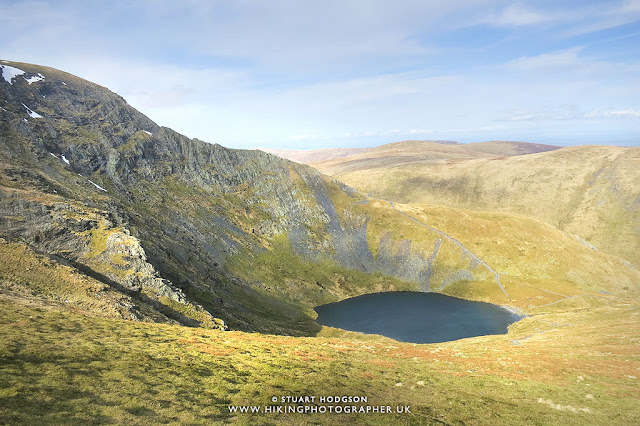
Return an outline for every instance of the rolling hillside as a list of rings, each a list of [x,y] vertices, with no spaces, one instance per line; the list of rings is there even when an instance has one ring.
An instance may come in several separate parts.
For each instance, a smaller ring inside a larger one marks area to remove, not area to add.
[[[606,146],[579,146],[526,155],[455,158],[451,156],[421,160],[414,159],[424,154],[424,147],[421,143],[414,148],[404,145],[405,154],[399,157],[394,154],[382,154],[377,158],[358,159],[354,157],[313,164],[320,170],[369,195],[403,203],[424,203],[484,211],[492,211],[518,214],[542,220],[593,245],[599,249],[619,256],[636,265],[640,265],[640,191],[640,148],[626,148]]]
[[[509,304],[510,295],[499,279],[503,272],[484,261],[476,252],[474,240],[462,245],[456,237],[413,217],[385,202],[368,198],[310,168],[258,151],[233,150],[185,137],[157,125],[125,103],[123,99],[104,88],[50,68],[14,63],[13,68],[25,73],[3,81],[2,143],[2,186],[0,235],[9,241],[23,244],[129,295],[142,294],[161,311],[171,309],[184,324],[224,322],[233,329],[314,335],[319,327],[313,321],[313,306],[368,292],[398,289],[445,291],[453,287],[459,296]],[[637,272],[612,259],[614,270],[591,270],[567,274],[566,268],[542,275],[580,289],[589,281],[609,291],[612,278],[624,284]],[[472,147],[423,141],[417,154],[409,142],[390,147],[402,158],[439,150],[441,157],[464,157]],[[587,250],[593,264],[602,263],[601,254]],[[635,291],[634,286],[619,285],[620,295]],[[376,158],[382,148],[361,154]],[[473,150],[480,161],[489,154]],[[31,75],[43,77],[32,83],[27,80]],[[567,239],[561,232],[553,238]],[[583,246],[574,240],[577,252]]]
[[[258,148],[258,150],[299,163],[306,164],[316,162],[351,156],[371,150],[371,148],[331,148],[311,150],[298,150],[284,149],[262,148]]]
[[[435,161],[447,159],[453,160],[458,159],[487,158],[498,156],[508,156],[523,155],[553,150],[560,148],[551,145],[533,144],[522,142],[499,141],[463,144],[447,141],[403,141],[383,145],[366,151],[343,157],[324,160],[308,161],[299,161],[313,166],[324,173],[335,176],[350,172],[363,171],[409,164],[431,163]],[[305,151],[297,151],[301,154]]]
[[[156,124],[106,88],[52,68],[3,60],[0,83],[0,403],[0,423],[21,424],[154,423],[201,424],[270,422],[288,424],[311,422],[531,424],[638,423],[637,349],[640,272],[630,264],[570,233],[566,227],[592,223],[595,235],[602,232],[593,221],[614,213],[622,219],[606,232],[629,230],[625,214],[638,212],[626,204],[634,190],[635,150],[579,148],[495,159],[495,151],[517,153],[530,148],[519,143],[478,144],[481,148],[432,142],[393,145],[394,159],[375,149],[330,162],[368,156],[344,178],[364,188],[360,192],[313,168],[258,151],[235,150],[189,138]],[[312,307],[361,294],[392,290],[432,291],[504,305],[526,316],[504,335],[480,337],[435,345],[410,344],[319,326]],[[268,404],[285,395],[368,395],[372,405],[411,405],[411,413],[365,416],[344,411],[329,418],[325,414],[233,413],[229,405]],[[516,191],[526,191],[527,202],[539,202],[554,217],[564,196],[576,203],[572,221],[552,221],[510,208],[526,196]],[[577,182],[584,183],[593,203],[609,207],[602,213],[576,195]],[[488,173],[478,186],[457,176],[473,170]],[[424,188],[441,197],[447,208],[418,198]],[[535,172],[540,157],[552,171]],[[505,208],[482,209],[503,201]],[[528,170],[518,181],[516,167]],[[443,180],[440,192],[428,188]],[[375,189],[365,186],[375,178]]]

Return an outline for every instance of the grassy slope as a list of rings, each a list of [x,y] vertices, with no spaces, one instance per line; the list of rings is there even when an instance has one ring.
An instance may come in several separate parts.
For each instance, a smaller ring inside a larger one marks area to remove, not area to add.
[[[411,236],[428,250],[433,234],[408,216],[447,232],[472,249],[499,272],[516,305],[533,315],[512,326],[508,335],[482,337],[435,345],[414,345],[327,328],[319,329],[319,337],[303,338],[208,330],[102,319],[87,315],[92,286],[105,287],[75,274],[73,270],[42,259],[18,244],[1,245],[3,286],[15,290],[15,283],[36,293],[56,292],[45,300],[5,290],[0,298],[0,422],[28,424],[37,417],[47,424],[126,423],[200,423],[232,421],[249,424],[267,420],[277,423],[324,422],[367,422],[456,423],[633,424],[640,421],[638,376],[639,302],[597,293],[601,288],[624,296],[621,280],[596,282],[618,271],[605,269],[612,261],[542,222],[506,214],[476,212],[430,206],[397,205],[395,210],[377,199],[353,206],[344,192],[333,186],[331,194],[344,223],[365,212],[370,216],[370,243],[375,247],[380,230],[389,229],[400,239]],[[285,293],[288,287],[311,289],[321,283],[351,293],[401,286],[384,277],[373,278],[326,263],[311,264],[291,255],[285,238],[275,238],[270,249],[253,259],[235,259],[238,270],[245,269],[264,284]],[[228,405],[247,404],[269,405],[272,395],[366,395],[374,405],[411,405],[412,415],[273,414],[262,417],[229,414]],[[478,282],[446,288],[448,293],[502,302],[497,292],[478,292]],[[606,265],[583,286],[570,269],[587,270],[601,263]],[[316,288],[300,300],[289,301],[306,307],[321,300],[324,293]],[[63,299],[81,301],[71,310]],[[545,274],[565,275],[566,279],[549,279]]]
[[[40,257],[18,244],[1,245],[0,313],[0,423],[32,423],[37,416],[47,423],[117,422],[122,423],[202,423],[213,420],[233,420],[225,408],[230,403],[267,403],[272,395],[330,394],[367,395],[374,404],[412,404],[414,415],[396,420],[493,423],[535,422],[554,423],[638,423],[638,302],[597,293],[603,288],[619,297],[632,294],[635,289],[624,284],[626,274],[615,260],[591,251],[554,229],[533,221],[519,221],[508,215],[487,215],[421,206],[397,206],[397,211],[379,199],[356,205],[333,186],[332,198],[344,225],[368,214],[367,238],[375,255],[383,231],[391,229],[395,243],[412,237],[412,247],[428,255],[438,235],[410,219],[433,225],[452,235],[498,269],[515,304],[536,315],[512,326],[508,336],[483,337],[436,345],[414,345],[322,328],[317,339],[214,331],[95,318],[87,313],[124,317],[117,302],[127,300],[104,285]],[[315,265],[292,255],[285,241],[270,240],[272,251],[254,255],[254,263],[242,258],[228,266],[261,288],[240,309],[267,309],[303,330],[310,326],[309,307],[326,299],[318,280],[339,297],[369,291],[403,287],[407,284],[379,276],[373,278],[324,262]],[[458,282],[444,289],[449,293],[507,304],[488,274],[476,283]],[[179,204],[199,220],[197,204],[203,194],[164,182]],[[235,197],[210,198],[203,210],[219,208],[238,218],[242,210]],[[443,272],[465,263],[454,245],[447,245],[437,260]],[[592,177],[614,181],[623,190],[634,182],[612,172]],[[262,220],[252,210],[237,224],[248,231]],[[296,423],[305,420],[327,421],[327,416],[289,416],[272,420]],[[107,233],[92,234],[90,255],[99,253]],[[288,295],[284,301],[268,297],[270,287]],[[388,418],[373,416],[358,419],[387,424]],[[122,153],[136,146],[136,141],[122,146]],[[92,143],[91,135],[78,135],[87,143]],[[83,178],[75,183],[92,189]],[[536,241],[536,247],[526,247],[526,240]],[[237,419],[251,424],[253,419],[246,416]],[[453,155],[442,143],[443,155]],[[330,420],[350,422],[347,416]],[[147,138],[139,131],[134,138]]]
[[[595,245],[600,249],[620,256],[640,266],[640,234],[635,224],[640,221],[640,210],[637,205],[638,175],[640,168],[640,148],[585,146],[523,156],[461,160],[426,161],[410,164],[394,162],[351,169],[347,162],[342,167],[343,173],[335,167],[320,170],[326,172],[336,172],[335,177],[364,192],[380,198],[409,203],[425,203],[477,210],[509,212],[536,218],[551,224],[569,233],[575,234]]]
[[[61,265],[35,253],[24,245],[15,243],[8,243],[0,238],[0,293],[12,299],[24,299],[36,304],[50,304],[64,306],[74,310],[112,318],[132,318],[126,311],[125,306],[129,300],[126,296],[111,289],[105,284],[80,273],[70,267]]]
[[[236,256],[232,259],[230,267],[234,274],[249,281],[257,281],[259,290],[267,294],[278,295],[287,302],[296,305],[313,317],[315,313],[310,309],[314,306],[333,302],[365,293],[391,291],[417,290],[415,284],[382,274],[370,274],[342,267],[329,260],[322,260],[316,263],[307,261],[292,252],[288,240],[284,234],[275,238],[270,249],[256,255],[244,254]]]
[[[131,294],[119,284],[126,278],[141,274],[133,268],[128,255],[106,251],[108,237],[119,233],[122,246],[139,244],[136,239],[122,232],[123,228],[112,224],[104,218],[104,213],[81,202],[74,201],[58,194],[48,194],[37,189],[28,181],[8,182],[5,170],[8,166],[0,162],[0,196],[11,197],[40,204],[48,211],[42,217],[51,216],[53,226],[56,232],[69,235],[65,246],[74,248],[77,256],[72,263],[84,270],[62,265],[44,256],[37,255],[23,244],[8,243],[0,238],[0,292],[10,291],[18,297],[35,296],[50,303],[66,300],[66,306],[87,310],[102,315],[130,318],[135,318],[129,307],[136,306],[133,310],[139,314],[140,319],[164,322],[184,316],[199,322],[201,326],[216,327],[217,323],[200,307],[171,300],[166,297],[159,297],[155,289],[145,288],[141,297],[130,298]],[[88,223],[93,222],[92,228],[84,231],[71,231],[67,222]],[[25,217],[4,218],[20,223],[25,223]],[[60,186],[53,186],[63,193],[70,189]],[[65,248],[61,245],[57,249],[64,253]]]
[[[497,141],[464,144],[452,143],[444,143],[436,141],[403,141],[382,145],[363,152],[352,154],[348,156],[314,160],[303,156],[293,160],[312,165],[324,173],[335,176],[345,173],[361,170],[369,170],[397,166],[401,164],[422,164],[444,159],[459,159],[486,158],[500,156],[512,156],[528,154],[555,149],[559,147],[548,145],[527,143],[523,142]]]
[[[270,149],[272,148],[259,148],[259,150],[296,162],[306,164],[319,161],[323,161],[331,159],[345,157],[365,152],[370,150],[373,148],[330,148],[310,150]]]
[[[537,220],[511,214],[482,212],[427,205],[410,205],[396,204],[396,208],[423,222],[449,234],[471,249],[497,272],[511,297],[508,303],[527,310],[534,306],[578,294],[597,294],[604,291],[618,295],[637,298],[640,294],[640,272],[626,267],[625,262],[616,257],[594,250],[555,228]],[[480,298],[474,288],[477,283],[471,283],[466,286],[447,287],[444,292],[466,298]],[[500,304],[499,298],[484,297],[485,300]]]
[[[558,300],[564,296],[605,291],[627,297],[639,297],[640,272],[628,266],[619,258],[594,250],[574,237],[538,220],[506,213],[490,213],[427,205],[395,204],[393,209],[387,201],[367,198],[366,203],[352,204],[344,192],[334,189],[330,194],[338,211],[349,211],[353,216],[366,215],[369,219],[367,227],[369,246],[375,256],[382,236],[388,230],[396,243],[406,239],[412,239],[411,248],[427,258],[431,254],[436,238],[443,241],[434,263],[435,271],[431,281],[432,290],[470,299],[513,305],[526,310],[531,306]],[[474,269],[474,282],[461,281],[440,289],[448,274],[458,268],[468,266],[469,262],[454,243],[429,228],[434,228],[445,233],[465,246],[497,272],[511,299],[507,299],[496,284],[493,275],[483,268]]]
[[[140,295],[111,287],[112,283],[108,284],[92,277],[73,267],[61,264],[45,256],[40,255],[21,243],[13,243],[0,239],[0,294],[9,300],[19,301],[35,306],[53,306],[62,307],[83,314],[138,321],[178,323],[174,320],[183,316],[199,321],[201,327],[214,328],[217,324],[214,319],[200,307],[177,302],[166,297],[159,298],[147,289]],[[96,262],[96,266],[106,266]]]
[[[299,338],[237,332],[224,332],[90,317],[58,308],[25,306],[0,295],[0,423],[29,424],[37,417],[41,424],[127,423],[132,424],[166,423],[193,424],[233,421],[249,424],[267,421],[296,424],[303,422],[352,422],[387,424],[391,421],[416,423],[529,424],[635,424],[640,423],[638,373],[638,329],[640,321],[639,303],[608,297],[586,297],[567,301],[561,313],[558,304],[540,309],[539,314],[512,325],[508,335],[487,336],[440,344],[416,345],[325,329],[322,334],[331,337]],[[412,413],[399,415],[273,414],[257,416],[229,414],[228,405],[246,404],[269,405],[272,395],[366,395],[371,405],[410,405]]]

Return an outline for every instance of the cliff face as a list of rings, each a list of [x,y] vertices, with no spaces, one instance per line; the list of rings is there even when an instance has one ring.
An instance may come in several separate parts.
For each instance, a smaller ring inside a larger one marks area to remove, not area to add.
[[[0,237],[28,246],[56,262],[60,262],[159,312],[155,320],[171,319],[189,325],[223,326],[222,319],[230,328],[293,334],[312,334],[319,328],[313,321],[313,306],[368,292],[405,289],[428,291],[454,289],[458,295],[501,303],[510,301],[499,274],[458,240],[383,201],[371,199],[313,169],[258,151],[234,150],[188,138],[156,124],[107,89],[54,69],[27,64],[3,62],[0,88]]]
[[[2,177],[1,235],[100,275],[133,292],[145,291],[180,302],[202,304],[211,312],[240,328],[296,332],[295,321],[301,321],[297,331],[307,333],[312,327],[309,317],[301,313],[316,303],[369,291],[363,282],[346,291],[338,284],[347,270],[393,274],[409,283],[390,278],[382,288],[428,288],[428,277],[431,266],[427,256],[405,250],[399,254],[374,257],[367,241],[367,215],[343,221],[329,192],[337,192],[347,199],[362,200],[360,195],[312,169],[262,152],[234,150],[187,138],[167,128],[160,127],[128,105],[124,99],[102,87],[57,70],[27,64],[3,62],[3,67],[25,72],[13,78],[0,80]],[[281,250],[308,263],[332,270],[318,272],[331,283],[313,283],[322,295],[301,295],[306,289],[291,289],[285,294],[263,292],[266,285],[243,266],[245,258],[259,261],[262,252]],[[404,256],[412,260],[399,271],[394,266]],[[274,245],[273,239],[283,235],[285,244]]]

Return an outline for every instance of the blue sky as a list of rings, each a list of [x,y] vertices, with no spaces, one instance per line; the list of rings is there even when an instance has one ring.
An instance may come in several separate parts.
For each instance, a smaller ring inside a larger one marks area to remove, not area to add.
[[[56,67],[108,87],[157,122],[189,136],[238,148],[270,147],[299,149],[369,146],[409,139],[442,139],[462,141],[515,140],[563,145],[604,144],[640,146],[640,0],[604,1],[532,1],[470,0],[466,1],[374,0],[309,1],[189,0],[89,1],[83,0],[29,1],[0,1],[0,58]]]

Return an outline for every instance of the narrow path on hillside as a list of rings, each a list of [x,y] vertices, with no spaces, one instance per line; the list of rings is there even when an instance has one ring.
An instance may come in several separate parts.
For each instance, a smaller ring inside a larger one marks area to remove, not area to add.
[[[522,283],[518,284],[520,285],[535,289],[539,291],[545,292],[551,294],[563,297],[564,298],[568,298],[575,297],[575,294],[574,296],[570,296],[552,291],[547,289],[540,288],[529,284]]]
[[[509,300],[511,300],[508,294],[504,288],[500,281],[499,274],[488,265],[485,261],[481,259],[474,253],[465,247],[461,242],[447,234],[420,221],[414,217],[396,208],[393,202],[388,201],[392,208],[396,211],[405,216],[409,218],[420,225],[426,227],[432,231],[437,233],[443,237],[457,245],[461,250],[483,266],[494,275],[494,279],[501,290]]]

